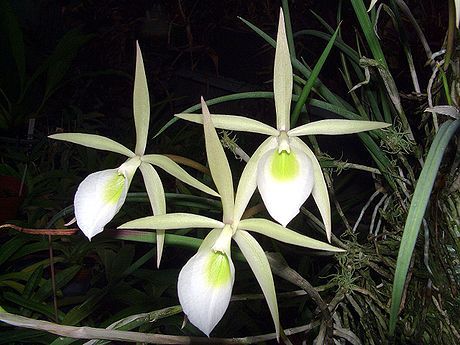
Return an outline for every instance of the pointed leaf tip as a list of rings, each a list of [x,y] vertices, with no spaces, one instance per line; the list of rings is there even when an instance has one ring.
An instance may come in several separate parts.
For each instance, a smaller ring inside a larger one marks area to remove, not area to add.
[[[234,207],[234,195],[232,175],[228,161],[213,124],[209,110],[205,102],[203,97],[201,97],[203,116],[203,124],[205,137],[206,151],[208,162],[212,177],[217,188],[218,193],[220,194],[223,208],[223,217],[225,223],[232,223]]]
[[[290,110],[292,97],[293,81],[292,69],[284,19],[283,11],[281,9],[279,20],[276,45],[274,68],[274,76],[273,80],[275,105],[277,122],[277,129],[286,131],[290,129]]]
[[[148,88],[144,65],[141,50],[137,40],[136,42],[136,61],[134,85],[133,100],[133,108],[136,132],[136,144],[135,153],[138,155],[143,155],[145,151],[148,133],[150,117],[150,105]]]
[[[257,280],[261,288],[269,308],[275,327],[277,338],[279,339],[281,327],[280,328],[279,314],[274,282],[270,266],[267,258],[263,250],[255,238],[247,232],[243,230],[238,230],[235,235],[234,238],[247,261]]]

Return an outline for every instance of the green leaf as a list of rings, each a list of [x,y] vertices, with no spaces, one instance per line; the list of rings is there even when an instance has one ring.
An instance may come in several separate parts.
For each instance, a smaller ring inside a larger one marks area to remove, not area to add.
[[[273,98],[273,92],[255,91],[257,92],[246,92],[227,95],[211,99],[206,102],[209,106],[212,105],[219,104],[225,102],[232,101],[236,101],[244,99],[256,99]],[[158,137],[162,133],[168,128],[180,119],[178,117],[174,117],[166,123],[154,136],[154,138]],[[183,113],[191,113],[201,109],[201,103],[192,106],[184,110]]]
[[[263,250],[255,239],[246,231],[238,230],[233,237],[242,252],[255,276],[261,288],[267,302],[275,327],[278,340],[279,339],[280,333],[280,329],[279,314],[273,278],[269,263]]]
[[[148,163],[142,162],[140,166],[140,170],[142,174],[151,206],[154,215],[162,215],[166,213],[166,203],[164,189],[162,183],[158,174],[154,168]],[[163,250],[165,233],[163,229],[159,228],[161,229],[157,229],[157,267],[159,267],[161,260]]]
[[[241,218],[253,194],[257,187],[257,171],[259,159],[268,151],[276,148],[278,144],[276,137],[269,137],[261,144],[248,161],[241,175],[236,193],[234,214],[233,219],[236,225]]]
[[[90,290],[87,294],[87,299],[82,304],[77,306],[73,308],[67,313],[62,321],[62,324],[67,325],[74,325],[78,323],[85,318],[93,313],[97,308],[100,301],[106,296],[109,289],[106,288],[102,289],[94,289]]]
[[[43,276],[44,269],[44,265],[39,265],[33,272],[30,276],[25,286],[22,294],[24,298],[29,299],[30,299],[32,295],[34,290],[38,287],[41,280]]]
[[[340,119],[326,119],[305,124],[301,126],[291,129],[288,133],[289,136],[321,135],[339,135],[356,133],[389,127],[391,124],[381,122],[373,121],[350,120]]]
[[[259,121],[249,118],[241,116],[220,114],[211,114],[211,119],[214,126],[216,128],[231,130],[264,134],[272,136],[277,136],[280,132],[274,128]],[[200,124],[204,123],[203,122],[203,114],[184,113],[180,113],[175,115],[176,117],[192,122]]]
[[[92,134],[80,133],[60,133],[47,136],[52,139],[65,141],[81,145],[92,148],[119,153],[128,157],[132,157],[136,156],[136,154],[121,144],[111,139],[101,136]]]
[[[124,275],[124,272],[130,268],[133,263],[133,261],[135,254],[135,244],[128,244],[123,246],[118,250],[116,252],[108,249],[104,251],[98,251],[104,259],[103,260],[107,281],[109,285],[113,285],[119,281]]]
[[[355,65],[359,65],[359,56],[357,52],[343,41],[339,36],[334,42],[334,45],[350,59]],[[315,30],[301,30],[296,32],[295,36],[298,37],[304,35],[311,36],[316,39],[319,38],[330,42],[332,35],[330,34]]]
[[[269,220],[260,218],[251,218],[249,219],[245,219],[240,221],[238,228],[259,233],[283,242],[303,247],[320,250],[338,252],[344,252],[345,250],[333,246],[326,243],[306,236],[286,228]]]
[[[92,38],[92,36],[80,33],[78,30],[70,30],[61,38],[53,51],[45,63],[42,64],[36,71],[32,77],[28,82],[28,87],[43,71],[47,70],[47,78],[44,99],[48,98],[53,93],[62,85],[62,80],[68,71],[79,49]]]
[[[366,40],[372,53],[374,59],[380,62],[383,66],[387,67],[386,61],[378,38],[375,32],[374,27],[370,19],[364,4],[363,0],[351,0],[352,5],[359,22],[362,30],[366,38]]]
[[[156,243],[156,237],[154,233],[148,231],[128,230],[119,229],[114,231],[105,231],[103,234],[104,238],[108,238],[122,240],[126,240],[135,242],[148,243]],[[203,240],[197,238],[173,234],[165,234],[165,242],[167,245],[180,247],[183,248],[187,248],[195,250],[198,249],[202,241]]]
[[[24,344],[31,341],[36,344],[39,344],[38,339],[43,338],[43,331],[41,331],[26,329],[15,328],[10,331],[4,330],[3,329],[0,340],[0,344],[9,344],[7,345],[23,343]]]
[[[120,229],[164,229],[166,230],[188,228],[223,228],[225,224],[221,222],[204,216],[186,213],[170,213],[162,215],[152,216],[141,218],[127,222],[118,227]]]
[[[215,129],[210,116],[209,110],[203,98],[201,100],[203,112],[203,123],[206,147],[206,151],[209,167],[214,181],[221,198],[223,209],[223,222],[229,224],[233,222],[234,203],[234,195],[232,174],[226,156]]]
[[[133,100],[133,106],[136,134],[136,142],[135,153],[138,155],[143,155],[145,151],[148,133],[150,116],[150,105],[148,88],[142,55],[138,42],[136,40],[136,63],[134,87]]]
[[[312,192],[312,195],[316,203],[321,215],[324,224],[327,237],[329,242],[331,241],[332,226],[331,217],[331,213],[329,196],[327,187],[321,167],[315,155],[312,151],[301,139],[295,137],[291,139],[291,145],[296,148],[303,151],[310,159],[313,166],[314,178],[314,184]]]
[[[142,161],[150,163],[164,170],[173,176],[185,183],[201,191],[211,195],[219,197],[219,194],[201,182],[197,180],[170,158],[163,155],[155,154],[151,154],[142,156]]]
[[[34,300],[27,299],[22,296],[12,292],[8,291],[3,293],[4,299],[18,305],[30,310],[35,311],[53,320],[55,317],[54,311],[52,307],[41,303]],[[62,319],[62,313],[59,312],[59,318]]]
[[[439,129],[432,143],[426,159],[425,164],[420,174],[412,199],[404,229],[399,250],[394,278],[391,303],[389,327],[389,334],[393,336],[395,329],[399,310],[407,274],[410,262],[417,238],[418,234],[429,200],[436,176],[446,148],[450,140],[460,126],[460,120],[453,121],[449,120],[444,123]]]
[[[0,265],[7,261],[14,253],[22,248],[24,244],[24,240],[22,237],[16,236],[11,239],[3,244],[0,248]]]
[[[352,107],[345,101],[332,92],[317,78],[315,87],[319,92],[320,95],[330,102],[337,105],[344,106],[349,109]],[[256,26],[241,17],[237,17],[241,20],[250,28],[253,30],[261,37],[270,45],[275,48],[277,42]],[[295,58],[295,56],[291,56],[291,60],[292,66],[296,69],[307,79],[309,79],[311,74],[311,70],[307,66],[303,65],[300,61]]]
[[[275,56],[273,84],[277,123],[277,130],[290,130],[290,109],[292,96],[293,82],[291,59],[286,35],[286,31],[283,12],[280,10]]]
[[[306,102],[311,90],[315,84],[321,70],[333,46],[339,31],[339,27],[338,27],[329,41],[313,69],[310,76],[302,90],[293,112],[291,116],[291,125],[294,126],[297,122],[300,113],[302,109]]]
[[[81,269],[81,265],[75,265],[62,270],[55,275],[55,281],[56,289],[59,289],[68,284]],[[53,288],[52,286],[53,282],[50,278],[46,283],[41,286],[34,296],[34,298],[41,301],[47,298],[53,294]]]

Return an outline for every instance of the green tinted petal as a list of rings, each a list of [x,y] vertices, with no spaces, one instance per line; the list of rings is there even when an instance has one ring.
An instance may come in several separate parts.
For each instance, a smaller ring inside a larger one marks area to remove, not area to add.
[[[270,137],[264,141],[254,153],[246,164],[240,178],[236,193],[234,214],[233,219],[236,225],[241,218],[257,186],[257,171],[259,160],[267,151],[277,148],[277,139],[274,137]]]
[[[178,179],[187,184],[199,190],[211,195],[215,196],[219,196],[219,194],[201,182],[196,179],[192,176],[175,162],[171,159],[163,155],[156,154],[144,155],[141,160],[147,162],[159,167]]]
[[[287,153],[285,150],[280,153],[276,150],[275,150],[272,157],[271,162],[271,173],[273,177],[277,180],[282,181],[291,180],[297,177],[299,170],[299,165],[294,152]]]
[[[269,220],[260,218],[251,218],[247,219],[241,220],[239,224],[239,229],[256,232],[280,241],[283,242],[299,246],[318,250],[338,252],[343,252],[344,250],[321,241],[314,239],[291,230]]]
[[[292,95],[293,83],[292,67],[287,39],[283,12],[280,10],[276,47],[274,67],[274,76],[273,80],[274,88],[274,94],[277,122],[277,130],[289,130],[290,126],[290,111]]]
[[[316,121],[294,128],[288,132],[289,136],[319,135],[335,135],[350,134],[389,127],[391,124],[382,122],[354,120],[338,119],[328,119],[324,120]]]
[[[148,229],[163,229],[167,230],[189,228],[223,228],[225,224],[219,221],[203,216],[186,213],[167,213],[169,214],[145,217],[130,221],[123,224],[118,228]]]
[[[274,128],[259,121],[245,117],[241,116],[232,115],[216,114],[211,114],[211,119],[215,128],[240,131],[257,133],[278,136],[279,131]],[[195,123],[202,124],[203,120],[202,114],[186,113],[175,114],[176,117]]]
[[[280,327],[278,307],[273,278],[269,263],[263,250],[255,239],[247,232],[242,230],[239,230],[235,233],[234,238],[247,261],[257,280],[261,288],[269,307],[272,318],[275,325],[276,333],[278,339],[280,334]]]
[[[223,218],[225,223],[232,223],[234,208],[234,195],[232,175],[226,156],[215,129],[212,122],[208,108],[203,98],[202,97],[203,122],[205,137],[207,157],[212,176],[222,200],[223,212]]]
[[[145,72],[142,55],[138,42],[136,40],[136,63],[134,87],[133,98],[133,108],[136,132],[136,142],[135,153],[138,155],[143,155],[145,151],[148,133],[150,116],[150,107],[148,87]]]
[[[151,206],[154,215],[161,215],[166,213],[166,205],[164,189],[162,183],[158,174],[153,167],[149,164],[142,162],[140,168]],[[157,267],[159,267],[161,260],[163,249],[164,243],[165,233],[163,229],[155,229],[157,232]]]
[[[291,138],[291,144],[292,146],[304,151],[305,153],[310,159],[313,166],[314,180],[314,184],[312,194],[319,210],[324,224],[327,237],[330,243],[331,233],[331,213],[329,196],[327,187],[321,167],[315,155],[311,150],[301,139],[297,138]]]
[[[126,156],[130,157],[134,157],[136,154],[121,144],[111,139],[101,136],[92,134],[80,133],[60,133],[47,136],[52,139],[65,141],[73,143],[92,148],[119,153]]]

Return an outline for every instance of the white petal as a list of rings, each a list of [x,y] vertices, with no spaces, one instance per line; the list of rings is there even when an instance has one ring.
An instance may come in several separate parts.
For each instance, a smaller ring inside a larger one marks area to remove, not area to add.
[[[91,174],[80,184],[75,195],[74,201],[75,215],[78,225],[85,235],[91,240],[92,237],[102,231],[104,226],[112,219],[119,210],[125,201],[129,185],[129,179],[116,169],[110,169]]]
[[[257,182],[258,188],[267,209],[271,216],[285,227],[299,212],[300,208],[311,193],[314,182],[312,165],[311,161],[304,152],[291,147],[291,153],[283,151],[279,154],[277,149],[266,152],[259,162],[257,174]]]
[[[283,12],[281,8],[280,12],[277,37],[275,53],[274,70],[273,85],[274,83],[274,98],[276,111],[277,127],[278,130],[288,131],[290,128],[290,111],[292,95],[293,83],[292,67],[291,62]]]
[[[187,262],[180,272],[178,280],[178,294],[180,303],[190,322],[208,336],[223,316],[229,304],[234,282],[234,266],[229,253],[214,252],[211,247],[214,241],[207,241],[211,237],[215,237],[222,231],[214,230],[207,237],[201,246],[199,251]]]

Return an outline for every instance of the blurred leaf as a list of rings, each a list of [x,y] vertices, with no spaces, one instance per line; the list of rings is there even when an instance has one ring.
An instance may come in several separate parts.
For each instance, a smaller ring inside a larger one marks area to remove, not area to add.
[[[94,313],[97,308],[98,303],[106,296],[108,290],[105,288],[103,289],[93,289],[88,292],[86,301],[80,305],[73,308],[66,314],[62,321],[62,324],[67,325],[74,325],[78,323],[87,317],[92,313]]]
[[[71,281],[80,270],[82,266],[74,265],[56,273],[55,278],[56,289],[60,289]],[[50,278],[46,283],[41,286],[34,296],[35,299],[39,300],[43,300],[51,296],[53,292],[52,284],[52,280]]]
[[[6,330],[0,329],[1,336],[0,339],[0,344],[16,344],[17,341],[25,343],[30,342],[35,344],[40,343],[46,344],[47,343],[39,342],[37,338],[42,338],[44,334],[43,331],[32,330],[28,329],[15,328],[14,330],[4,331]],[[49,340],[48,343],[49,345]]]
[[[14,236],[14,237],[5,243],[0,247],[0,265],[1,265],[5,262],[10,259],[10,257],[24,245],[24,239],[18,236]]]
[[[53,319],[55,316],[53,307],[34,300],[27,299],[22,296],[12,292],[7,291],[2,295],[5,299],[15,304],[23,307],[40,313],[48,318]],[[62,319],[63,315],[60,311],[57,318]]]
[[[39,265],[33,272],[27,282],[24,289],[23,293],[23,297],[27,299],[30,299],[32,295],[34,290],[38,287],[41,280],[43,276],[44,269],[44,265]]]
[[[103,260],[106,271],[107,279],[110,285],[114,283],[123,276],[124,272],[132,265],[135,252],[135,246],[131,244],[123,246],[117,253],[110,251],[104,251],[108,255]]]
[[[79,49],[93,37],[90,35],[85,35],[76,30],[71,30],[64,35],[59,41],[51,55],[38,71],[47,69],[47,78],[44,97],[46,99],[56,90],[69,68]]]

